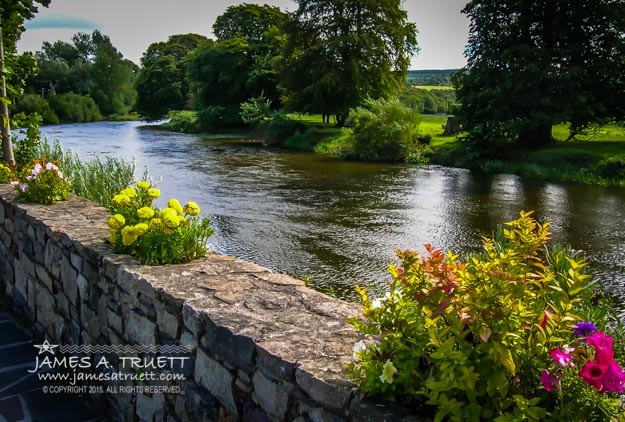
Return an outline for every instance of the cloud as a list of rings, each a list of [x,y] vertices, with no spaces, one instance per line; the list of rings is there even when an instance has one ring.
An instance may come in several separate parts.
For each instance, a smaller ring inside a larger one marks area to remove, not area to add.
[[[33,20],[25,23],[26,30],[47,29],[59,29],[88,30],[100,29],[100,25],[96,22],[87,19],[69,15],[58,14],[54,15],[40,16]]]

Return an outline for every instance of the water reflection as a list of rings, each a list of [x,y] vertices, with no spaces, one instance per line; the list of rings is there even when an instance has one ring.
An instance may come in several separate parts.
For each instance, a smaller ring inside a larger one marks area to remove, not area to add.
[[[311,276],[319,288],[331,288],[346,297],[353,297],[353,284],[381,285],[388,263],[393,261],[395,248],[423,250],[424,242],[465,254],[480,248],[480,237],[491,233],[497,224],[515,218],[521,210],[535,209],[538,220],[552,222],[553,238],[585,251],[597,275],[614,295],[625,302],[625,253],[622,247],[625,242],[625,190],[521,180],[518,176],[477,174],[460,169],[344,162],[306,154],[260,149],[254,143],[232,140],[207,140],[202,137],[162,132],[130,122],[54,126],[42,128],[49,138],[56,138],[85,158],[105,154],[136,158],[138,176],[146,165],[154,176],[162,176],[163,203],[171,196],[184,200],[194,199],[213,219],[217,232],[210,242],[213,249],[257,262],[275,270],[298,276]]]

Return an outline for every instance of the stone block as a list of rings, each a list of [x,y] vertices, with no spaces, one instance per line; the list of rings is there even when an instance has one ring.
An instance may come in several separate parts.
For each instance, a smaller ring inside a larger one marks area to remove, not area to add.
[[[139,420],[142,421],[152,422],[154,420],[164,420],[165,408],[165,399],[162,393],[155,394],[151,397],[140,392],[136,397],[136,414]]]
[[[211,321],[207,319],[206,328],[206,333],[200,339],[201,344],[213,355],[220,359],[230,363],[234,366],[252,375],[254,369],[256,354],[256,348],[252,339],[248,337],[240,335],[234,335],[232,331],[227,328],[221,326],[217,326]]]
[[[195,381],[206,388],[214,397],[218,399],[221,404],[226,410],[231,417],[238,418],[239,413],[234,400],[233,389],[234,376],[226,369],[217,362],[209,357],[200,347],[197,350],[194,374]]]
[[[36,276],[36,272],[35,265],[32,260],[28,258],[27,254],[22,254],[21,257],[21,262],[24,270],[27,275],[33,278],[37,277]]]
[[[82,302],[86,302],[89,298],[89,282],[80,274],[78,274],[76,278],[76,284],[78,289],[79,295],[79,297]]]
[[[157,315],[157,322],[159,331],[167,336],[172,339],[177,339],[178,335],[180,324],[178,317],[169,313],[163,308]]]
[[[273,379],[286,381],[291,383],[295,383],[295,371],[298,365],[294,362],[286,361],[279,356],[275,356],[263,348],[264,347],[257,346],[257,367]]]
[[[70,260],[71,264],[76,271],[80,273],[82,270],[82,264],[83,258],[79,255],[71,252],[70,256]]]
[[[97,263],[84,259],[82,265],[82,269],[81,274],[91,283],[97,283],[99,277],[99,273]]]
[[[270,380],[260,373],[260,371],[256,371],[253,377],[254,393],[253,398],[272,419],[283,420],[288,410],[289,402],[289,395],[280,385]]]
[[[61,272],[61,266],[62,254],[60,248],[56,246],[52,239],[48,239],[47,244],[46,242],[44,261],[46,267],[51,274],[55,278],[60,278]]]
[[[182,310],[183,322],[187,329],[197,338],[203,333],[203,323],[206,319],[206,315],[196,309],[190,305],[184,302]]]
[[[69,320],[70,318],[69,303],[68,299],[63,292],[59,292],[55,295],[57,306],[57,311],[60,315]]]
[[[34,311],[36,308],[36,288],[37,282],[33,279],[31,277],[27,277],[28,289],[28,306]]]
[[[107,308],[108,319],[109,327],[113,329],[118,333],[123,333],[122,317],[109,308]]]
[[[156,335],[157,325],[153,322],[144,316],[140,315],[134,311],[130,311],[126,323],[125,336],[126,340],[132,344],[145,345],[156,345]]]
[[[340,413],[346,408],[349,402],[352,386],[346,379],[339,380],[325,381],[303,370],[298,368],[295,373],[297,384],[316,402],[333,411]]]
[[[36,318],[37,322],[41,323],[48,330],[50,330],[53,324],[55,311],[55,300],[53,295],[46,289],[41,286],[36,290]]]
[[[72,266],[69,260],[64,255],[61,260],[61,280],[63,285],[63,289],[68,298],[72,303],[76,303],[77,299],[78,289],[76,280],[77,278],[77,272]]]
[[[83,303],[80,307],[81,320],[80,323],[81,327],[87,331],[90,337],[95,339],[100,336],[101,332],[99,319],[100,317],[97,311],[91,308]]]
[[[189,348],[191,353],[195,353],[196,350],[198,346],[198,342],[197,340],[192,333],[188,331],[185,331],[181,334],[180,339],[180,344]]]
[[[41,281],[49,290],[52,290],[53,282],[48,272],[44,267],[40,265],[36,265],[35,268],[36,275],[37,279]]]
[[[27,276],[24,270],[20,260],[15,259],[13,265],[14,270],[15,282],[14,286],[16,290],[20,293],[22,297],[27,298],[28,296],[28,287]]]

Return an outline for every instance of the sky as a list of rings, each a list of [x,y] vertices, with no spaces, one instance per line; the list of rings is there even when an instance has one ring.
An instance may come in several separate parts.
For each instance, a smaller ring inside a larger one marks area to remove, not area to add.
[[[138,64],[143,53],[152,42],[167,41],[169,35],[195,33],[212,37],[211,29],[216,17],[222,14],[228,6],[237,5],[242,1],[225,0],[221,1],[209,0],[53,0],[48,8],[41,7],[35,18],[26,23],[26,30],[18,44],[18,51],[38,51],[44,41],[53,42],[57,40],[69,41],[76,32],[91,32],[96,29],[109,36],[114,46],[127,58]],[[411,70],[433,69],[457,69],[467,64],[463,54],[467,41],[469,21],[460,12],[468,0],[403,0],[404,6],[408,13],[408,20],[416,23],[419,31],[418,40],[421,51],[412,61]],[[262,0],[246,2],[277,6],[286,11],[295,11],[296,3],[291,0]]]

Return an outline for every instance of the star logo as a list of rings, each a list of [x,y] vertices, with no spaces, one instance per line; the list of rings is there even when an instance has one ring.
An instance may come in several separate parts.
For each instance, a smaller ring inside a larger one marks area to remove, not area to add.
[[[54,355],[54,348],[58,347],[58,345],[54,345],[50,344],[46,339],[41,345],[34,345],[34,347],[39,349],[39,353],[37,354],[41,354],[45,352],[49,352],[49,353]]]

